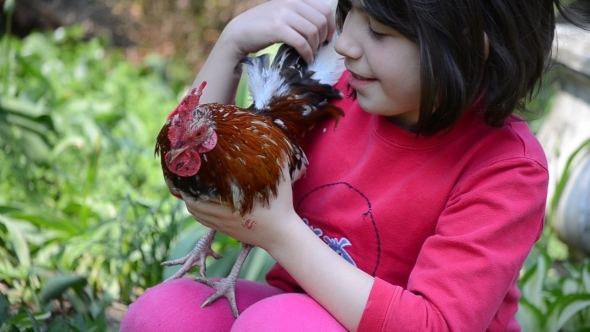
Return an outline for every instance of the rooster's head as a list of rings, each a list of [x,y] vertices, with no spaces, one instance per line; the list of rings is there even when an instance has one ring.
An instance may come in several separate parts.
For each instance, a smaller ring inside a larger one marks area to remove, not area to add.
[[[212,118],[211,113],[206,104],[199,106],[199,100],[206,83],[204,82],[196,89],[192,89],[190,93],[184,98],[176,109],[169,118],[170,124],[168,131],[168,138],[170,141],[171,150],[165,154],[165,159],[166,165],[171,172],[180,176],[185,177],[194,176],[198,172],[201,165],[201,159],[199,154],[211,151],[217,145],[217,136]]]

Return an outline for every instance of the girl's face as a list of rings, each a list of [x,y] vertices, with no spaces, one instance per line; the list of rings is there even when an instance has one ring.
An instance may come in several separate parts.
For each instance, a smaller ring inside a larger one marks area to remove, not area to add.
[[[420,101],[420,53],[417,45],[392,28],[382,24],[359,9],[353,8],[347,15],[340,35],[335,46],[336,51],[345,57],[346,68],[351,72],[348,83],[356,90],[358,103],[368,113],[386,116],[393,122],[401,126],[415,124],[418,120]]]

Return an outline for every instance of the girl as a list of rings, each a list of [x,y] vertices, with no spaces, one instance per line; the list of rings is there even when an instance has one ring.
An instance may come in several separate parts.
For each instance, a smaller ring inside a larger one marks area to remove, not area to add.
[[[165,283],[148,290],[129,310],[120,330],[125,331],[350,331],[519,331],[515,315],[520,294],[516,284],[522,264],[543,230],[548,175],[545,157],[541,147],[523,120],[511,114],[516,110],[523,110],[546,66],[554,34],[554,5],[564,12],[560,0],[340,0],[335,21],[329,8],[318,0],[272,0],[247,11],[228,24],[194,83],[209,82],[200,102],[232,102],[240,73],[234,69],[241,58],[278,41],[292,45],[310,62],[320,43],[331,38],[337,26],[341,32],[335,49],[345,57],[347,71],[337,85],[348,96],[338,104],[347,112],[335,131],[331,122],[313,130],[308,151],[309,166],[306,175],[293,185],[285,180],[270,207],[254,209],[255,226],[248,230],[229,209],[214,202],[185,202],[189,211],[201,223],[244,242],[264,248],[278,263],[267,275],[268,286],[240,280],[236,293],[241,316],[235,321],[224,299],[202,310],[199,305],[214,291],[187,278]]]

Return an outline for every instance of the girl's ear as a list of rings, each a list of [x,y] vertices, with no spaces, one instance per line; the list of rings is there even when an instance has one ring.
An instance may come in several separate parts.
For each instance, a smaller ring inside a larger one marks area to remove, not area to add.
[[[486,62],[487,60],[489,55],[490,47],[489,43],[489,39],[487,35],[484,30],[483,35],[484,33],[484,55]]]

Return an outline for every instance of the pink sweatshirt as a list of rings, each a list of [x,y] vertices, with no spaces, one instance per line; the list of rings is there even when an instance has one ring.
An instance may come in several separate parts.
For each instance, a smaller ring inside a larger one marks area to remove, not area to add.
[[[359,331],[518,331],[520,327],[515,318],[520,294],[516,284],[522,264],[542,232],[548,181],[548,174],[544,152],[524,121],[512,116],[501,128],[493,128],[485,124],[475,109],[468,109],[458,123],[450,130],[431,137],[417,137],[390,123],[383,117],[366,113],[349,97],[339,103],[346,114],[335,131],[333,121],[314,129],[308,151],[309,166],[306,175],[294,185],[294,203],[297,212],[315,233],[346,260],[376,278],[359,327]],[[291,292],[303,291],[281,266],[277,265],[266,276],[270,284]],[[345,92],[346,73],[337,86]]]

